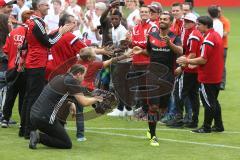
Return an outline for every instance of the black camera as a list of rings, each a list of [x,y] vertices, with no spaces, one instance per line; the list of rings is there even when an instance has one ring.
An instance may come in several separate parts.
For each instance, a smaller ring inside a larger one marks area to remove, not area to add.
[[[125,1],[124,0],[120,0],[120,6],[125,6]]]

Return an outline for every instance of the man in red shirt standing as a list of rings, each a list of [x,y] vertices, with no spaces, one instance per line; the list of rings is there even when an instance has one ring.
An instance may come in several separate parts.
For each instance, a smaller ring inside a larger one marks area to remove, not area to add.
[[[25,74],[21,71],[14,79],[10,84],[8,81],[8,88],[7,90],[5,103],[3,109],[3,118],[1,126],[3,128],[7,128],[9,124],[9,121],[11,117],[12,113],[12,109],[14,105],[15,100],[18,94],[19,94],[18,101],[18,108],[19,114],[21,117],[21,112],[25,90]],[[6,77],[8,77],[8,74],[12,72],[11,71],[15,69],[16,65],[16,59],[17,55],[18,47],[21,47],[23,42],[24,42],[26,30],[27,30],[27,26],[23,25],[18,27],[10,32],[3,47],[3,51],[8,57],[8,72],[6,73]],[[28,10],[27,10],[22,13],[22,20],[24,24],[27,19],[29,19],[33,12],[34,11]],[[20,123],[20,127],[19,136],[23,136],[22,131],[22,126]],[[22,116],[21,119],[23,118]]]
[[[198,82],[197,78],[198,76],[197,71],[198,73],[197,66],[193,66],[189,65],[190,66],[182,67],[178,67],[184,72],[178,77],[177,82],[177,89],[175,89],[175,98],[177,110],[177,114],[179,114],[179,118],[182,119],[183,117],[183,109],[184,103],[187,97],[188,97],[192,108],[192,118],[191,116],[192,121],[186,124],[187,127],[192,128],[196,128],[198,124],[199,106]],[[200,48],[202,41],[203,38],[201,33],[196,28],[196,22],[197,18],[193,13],[189,13],[184,16],[184,32],[182,32],[183,42],[183,46],[184,54],[187,58],[191,59],[199,56],[200,54]],[[180,120],[178,125],[183,125],[183,121]]]
[[[24,98],[23,106],[22,111],[22,115],[26,119],[21,123],[25,129],[24,136],[27,140],[29,138],[30,132],[32,129],[30,121],[30,113],[31,107],[34,103],[40,94],[45,84],[45,69],[47,61],[48,55],[48,49],[53,45],[60,39],[62,35],[72,29],[75,25],[74,24],[68,25],[70,24],[64,26],[60,28],[58,32],[50,38],[47,34],[45,27],[45,24],[42,18],[47,15],[49,7],[47,0],[35,0],[32,5],[34,10],[34,14],[31,17],[26,23],[28,26],[28,30],[26,36],[26,40],[28,43],[28,52],[26,58],[25,66],[26,74],[26,92]]]
[[[222,119],[221,111],[221,107],[218,100],[218,96],[220,88],[220,84],[222,79],[223,66],[224,62],[223,55],[223,44],[222,39],[218,33],[214,31],[213,26],[213,22],[211,18],[207,16],[202,16],[197,19],[198,30],[204,34],[204,38],[203,42],[201,46],[201,53],[200,57],[190,59],[185,56],[183,56],[177,59],[177,63],[181,65],[199,65],[198,76],[198,80],[200,83],[200,94],[204,107],[204,122],[202,127],[198,129],[191,131],[197,133],[210,133],[211,131],[218,132],[223,132],[224,130]],[[214,118],[215,124],[211,129],[212,122]]]
[[[88,46],[84,43],[77,37],[71,32],[68,32],[64,34],[55,45],[51,47],[50,52],[49,56],[48,54],[48,59],[46,69],[46,75],[45,77],[48,82],[49,80],[49,78],[53,78],[54,77],[50,77],[51,72],[53,71],[60,65],[69,59],[76,56],[81,49],[86,47]],[[63,14],[65,15],[62,15],[59,21],[59,28],[63,27],[66,24],[74,24],[77,22],[76,21],[73,15],[67,14]],[[58,30],[52,33],[55,34]]]
[[[141,21],[139,24],[134,27],[131,33],[131,37],[132,47],[133,47],[137,46],[143,48],[141,49],[146,49],[147,39],[148,34],[151,32],[156,32],[158,29],[157,25],[153,22],[150,21],[150,8],[144,5],[142,5],[140,9],[140,13]],[[138,55],[133,55],[133,62],[134,64],[145,63],[145,64],[150,62],[149,56],[148,55],[140,54],[136,54]]]
[[[171,14],[172,13],[174,17],[174,21],[170,29],[173,32],[177,35],[181,35],[183,25],[183,21],[182,17],[183,15],[182,4],[178,3],[176,3],[172,4]]]

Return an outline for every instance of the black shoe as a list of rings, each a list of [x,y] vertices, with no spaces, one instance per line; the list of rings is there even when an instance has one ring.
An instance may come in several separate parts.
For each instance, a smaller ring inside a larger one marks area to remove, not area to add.
[[[193,130],[190,132],[197,133],[211,133],[211,130],[209,129],[207,129],[203,127],[200,128],[195,130]]]
[[[183,127],[184,125],[183,120],[181,119],[175,119],[168,121],[166,124],[166,126],[170,127],[175,128]]]
[[[24,133],[24,138],[26,139],[30,139],[30,131],[29,130],[25,130]]]
[[[195,122],[192,122],[185,124],[185,127],[190,128],[197,128],[198,126],[199,125]]]
[[[4,128],[8,128],[9,126],[9,122],[7,120],[3,119],[1,123],[1,127]]]
[[[30,137],[29,148],[32,149],[36,149],[37,144],[39,141],[39,133],[38,135],[37,131],[31,131],[30,133]]]
[[[219,127],[213,126],[211,129],[212,132],[223,132],[224,131],[224,127]]]
[[[18,135],[20,137],[24,137],[24,131],[20,129]]]
[[[220,85],[220,90],[225,90],[225,86],[222,82]]]

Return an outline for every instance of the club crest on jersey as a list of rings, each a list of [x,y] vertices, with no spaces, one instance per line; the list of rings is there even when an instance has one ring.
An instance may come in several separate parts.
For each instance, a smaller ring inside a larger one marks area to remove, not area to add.
[[[156,32],[157,30],[157,28],[153,27],[151,30],[151,32]]]

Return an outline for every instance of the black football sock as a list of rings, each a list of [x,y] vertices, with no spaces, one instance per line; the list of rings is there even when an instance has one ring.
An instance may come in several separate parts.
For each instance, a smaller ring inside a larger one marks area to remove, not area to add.
[[[148,122],[149,126],[150,134],[151,134],[151,138],[154,136],[156,136],[156,122]]]

